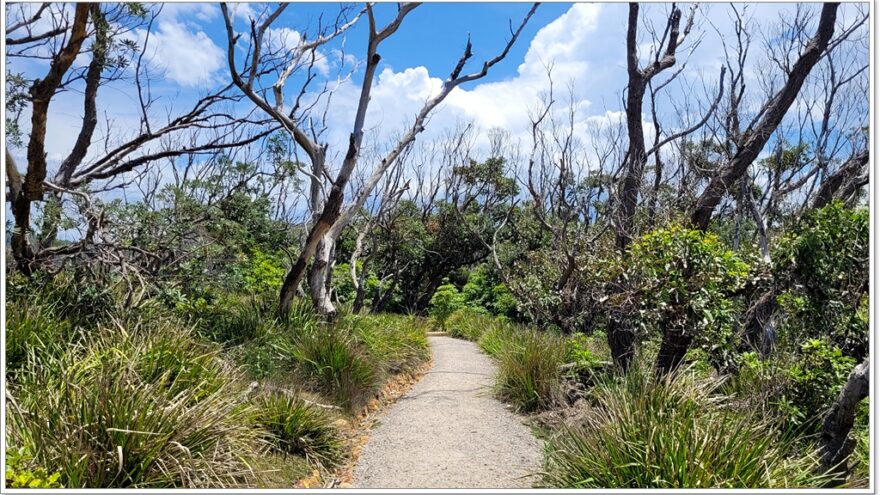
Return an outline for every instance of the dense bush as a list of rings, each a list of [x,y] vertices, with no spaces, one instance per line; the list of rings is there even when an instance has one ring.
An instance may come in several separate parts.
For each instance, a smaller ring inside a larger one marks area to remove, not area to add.
[[[438,287],[431,298],[430,303],[430,314],[439,324],[441,328],[445,328],[445,323],[448,317],[458,310],[465,306],[465,298],[453,284],[445,284]]]
[[[784,414],[791,426],[798,428],[811,427],[821,427],[820,420],[823,414],[832,404],[856,363],[854,359],[844,355],[840,349],[819,338],[804,343],[793,363],[787,370],[787,382],[782,397],[775,403]]]
[[[820,486],[822,478],[814,474],[817,464],[816,456],[795,451],[794,439],[781,433],[762,417],[728,407],[726,397],[715,394],[721,380],[698,381],[687,370],[658,380],[648,366],[636,364],[625,376],[611,378],[591,389],[591,398],[596,404],[578,424],[563,428],[549,440],[545,482],[551,486],[574,488],[778,488]]]
[[[868,314],[867,310],[869,245],[869,213],[866,208],[852,209],[844,208],[838,201],[821,209],[809,212],[780,242],[774,256],[778,278],[785,280],[791,277],[791,289],[780,302],[786,312],[780,331],[785,339],[797,346],[807,339],[829,337],[832,343],[857,361],[863,359],[868,354]]]
[[[733,329],[737,308],[733,293],[741,287],[749,273],[749,265],[721,243],[716,235],[678,226],[671,226],[645,235],[632,245],[629,254],[629,278],[635,289],[637,321],[644,334],[650,336],[660,334],[663,338],[657,364],[663,366],[662,359],[668,356],[671,367],[677,366],[692,343],[704,349],[720,366],[730,358],[735,345]]]

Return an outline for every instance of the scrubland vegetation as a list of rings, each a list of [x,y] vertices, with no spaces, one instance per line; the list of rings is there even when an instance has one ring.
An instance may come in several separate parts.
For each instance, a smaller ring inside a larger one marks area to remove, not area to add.
[[[195,102],[161,93],[157,69],[146,56],[159,36],[133,36],[150,29],[162,10],[157,4],[7,4],[7,59],[34,65],[7,64],[5,166],[8,208],[5,278],[6,486],[40,488],[293,487],[328,482],[352,460],[359,421],[390,384],[414,377],[432,359],[427,333],[436,329],[476,343],[497,365],[493,394],[530,422],[547,445],[541,486],[583,488],[704,488],[865,487],[869,483],[869,116],[868,11],[859,4],[795,5],[775,24],[739,4],[720,6],[730,25],[719,29],[699,9],[657,4],[648,14],[632,2],[619,40],[624,85],[604,116],[570,87],[567,96],[547,59],[545,88],[525,102],[529,119],[516,129],[487,129],[467,121],[420,138],[446,97],[468,91],[501,65],[538,10],[532,5],[491,46],[475,47],[467,35],[430,95],[398,95],[417,107],[393,134],[367,114],[380,63],[417,4],[341,6],[316,26],[285,11],[287,3],[247,11],[222,3],[215,16],[224,64]],[[74,105],[84,112],[72,146],[57,160],[51,128]],[[116,128],[114,111],[100,97],[111,90],[130,96],[132,129]],[[710,73],[687,64],[700,43],[720,46]],[[327,75],[328,53],[346,61],[345,38],[357,36],[365,49]],[[298,34],[288,47],[274,38],[283,29]]]

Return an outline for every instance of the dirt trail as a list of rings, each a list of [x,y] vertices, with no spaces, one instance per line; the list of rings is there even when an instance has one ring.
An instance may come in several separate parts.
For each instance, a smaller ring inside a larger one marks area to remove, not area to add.
[[[495,366],[472,342],[437,336],[429,338],[434,355],[432,368],[419,383],[393,406],[372,433],[358,460],[354,473],[353,486],[360,488],[526,488],[531,486],[542,462],[542,446],[521,419],[492,397],[490,389]]]

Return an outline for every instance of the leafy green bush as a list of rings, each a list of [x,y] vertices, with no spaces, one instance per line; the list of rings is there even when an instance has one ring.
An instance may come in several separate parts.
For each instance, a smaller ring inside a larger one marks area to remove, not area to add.
[[[698,381],[686,370],[658,380],[648,366],[637,364],[623,377],[611,378],[591,389],[591,398],[596,404],[579,424],[561,429],[549,440],[545,481],[550,486],[572,488],[778,488],[820,486],[823,478],[814,474],[818,463],[815,455],[796,452],[796,439],[783,434],[762,418],[727,407],[728,398],[715,394],[720,379]]]
[[[471,307],[483,309],[495,315],[510,317],[516,316],[517,310],[517,302],[505,285],[498,280],[498,275],[489,269],[489,265],[484,263],[478,266],[468,274],[468,279],[461,291],[465,304]]]
[[[431,298],[430,305],[430,315],[435,318],[441,328],[445,328],[446,319],[457,310],[462,308],[465,304],[464,297],[453,284],[445,284],[438,287]]]
[[[793,365],[787,369],[788,380],[783,395],[776,405],[785,415],[790,425],[796,428],[815,427],[822,426],[817,423],[821,416],[832,404],[856,363],[854,359],[844,355],[840,349],[821,339],[814,339],[804,343]]]
[[[835,202],[823,208],[810,212],[781,241],[774,255],[777,277],[785,279],[791,276],[793,282],[787,301],[780,301],[787,314],[779,331],[791,342],[799,344],[806,339],[829,337],[834,345],[858,361],[867,356],[869,340],[867,302],[869,275],[869,211],[865,208],[845,209],[840,202]]]
[[[611,364],[611,358],[604,333],[595,334],[588,336],[582,333],[576,333],[567,337],[564,342],[565,348],[564,363],[573,364],[567,374],[576,376],[582,382],[592,382],[597,372],[605,368]]]
[[[247,424],[247,409],[236,399],[235,386],[238,377],[219,361],[214,351],[192,339],[187,330],[168,321],[153,321],[134,328],[97,329],[80,345],[71,347],[58,357],[28,366],[10,393],[15,403],[9,410],[9,445],[32,453],[35,464],[61,473],[60,480],[65,487],[216,487],[251,485],[254,478],[244,459],[259,448],[259,434]]]
[[[549,407],[557,403],[561,396],[561,372],[559,366],[563,363],[565,356],[564,342],[554,335],[530,330],[520,330],[507,333],[516,337],[507,341],[496,354],[498,367],[495,386],[499,398],[514,405],[518,411],[529,412]]]
[[[255,424],[271,434],[273,448],[283,453],[303,456],[309,461],[327,467],[331,467],[337,464],[343,454],[341,436],[333,424],[334,418],[326,411],[291,394],[276,391],[258,396],[254,402],[255,411],[253,420]]]
[[[61,474],[60,472],[49,473],[45,468],[33,465],[31,456],[26,453],[23,448],[6,451],[5,486],[9,488],[63,488],[59,481]]]
[[[664,335],[664,343],[660,349],[661,359],[665,351],[671,353],[672,368],[680,363],[691,342],[704,349],[715,361],[719,368],[730,358],[735,344],[733,325],[737,312],[732,293],[742,285],[749,273],[749,265],[724,246],[716,235],[675,225],[646,234],[631,246],[629,257],[631,263],[630,278],[636,291],[638,322],[645,335]],[[677,346],[666,347],[667,338],[671,342],[686,344],[683,349]]]

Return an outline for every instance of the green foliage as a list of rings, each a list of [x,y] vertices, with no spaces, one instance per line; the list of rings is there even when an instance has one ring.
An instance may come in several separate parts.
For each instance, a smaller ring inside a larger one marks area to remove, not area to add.
[[[343,454],[341,437],[333,423],[334,419],[332,415],[315,405],[307,403],[304,399],[291,394],[276,391],[258,396],[254,401],[254,423],[271,434],[273,449],[285,454],[302,455],[309,461],[325,467],[332,467],[339,462]]]
[[[599,333],[588,336],[582,333],[575,333],[565,338],[565,362],[575,365],[570,369],[569,373],[577,377],[582,381],[592,381],[595,377],[596,373],[611,364],[611,358],[604,333]]]
[[[457,310],[462,308],[465,304],[465,300],[463,296],[453,284],[445,284],[438,287],[431,298],[430,305],[430,315],[435,318],[441,327],[445,328],[446,319]]]
[[[638,302],[638,321],[646,336],[671,328],[681,331],[695,339],[696,344],[720,361],[728,358],[733,346],[733,326],[737,308],[731,294],[742,286],[749,274],[749,265],[724,246],[716,235],[678,226],[673,226],[646,234],[631,246],[629,254],[629,277],[636,291]]]
[[[281,283],[286,273],[281,257],[264,252],[258,248],[254,248],[249,255],[242,255],[248,259],[243,266],[242,278],[244,283],[243,288],[245,292],[262,294],[267,292],[276,293],[280,289]]]
[[[26,365],[28,359],[37,360],[62,353],[68,344],[73,342],[78,334],[77,329],[68,320],[57,317],[53,305],[24,300],[7,303],[6,324],[6,372],[13,377],[18,370]]]
[[[10,488],[63,488],[59,481],[61,473],[57,472],[49,473],[44,467],[33,466],[32,461],[32,457],[27,454],[23,448],[6,450],[5,487]]]
[[[517,313],[517,301],[504,284],[499,282],[494,272],[490,270],[488,264],[482,264],[469,272],[467,282],[461,290],[465,304],[471,307],[484,309],[494,314],[509,317],[515,317]]]
[[[790,424],[798,429],[806,427],[818,427],[822,425],[814,422],[821,418],[821,414],[828,409],[836,397],[856,363],[854,359],[844,355],[840,349],[823,340],[814,339],[804,343],[795,362],[787,371],[788,381],[784,394],[779,400],[777,405]]]
[[[738,411],[727,406],[728,398],[715,394],[721,380],[699,381],[686,371],[658,381],[649,366],[636,364],[625,376],[611,378],[591,389],[591,398],[596,404],[577,425],[563,428],[549,440],[545,480],[550,486],[572,488],[780,488],[819,486],[824,479],[814,474],[817,466],[816,455],[797,453],[795,439],[781,433],[761,417]]]
[[[861,361],[868,353],[868,330],[867,307],[869,244],[869,211],[865,208],[845,209],[839,201],[820,209],[809,212],[781,242],[774,256],[778,277],[787,277],[790,269],[794,284],[787,297],[780,301],[787,314],[780,332],[788,341],[798,345],[806,339],[829,337],[845,354]]]

